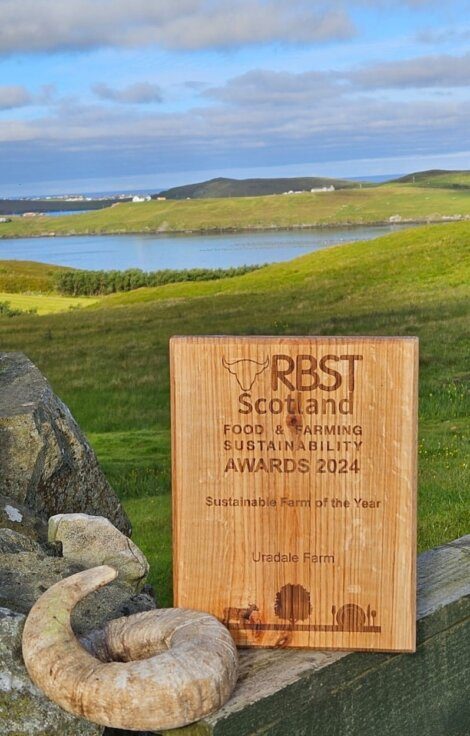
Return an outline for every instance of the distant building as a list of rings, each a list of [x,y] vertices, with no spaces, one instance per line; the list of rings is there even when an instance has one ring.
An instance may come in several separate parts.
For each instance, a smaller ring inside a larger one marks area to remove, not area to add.
[[[166,201],[166,197],[164,196],[157,196],[155,199],[158,201]]]
[[[0,223],[6,223],[11,222],[11,218],[2,216],[1,218],[0,216]]]
[[[328,186],[326,186],[319,188],[313,188],[309,191],[312,193],[329,192],[335,191],[335,187],[332,185]]]
[[[146,202],[151,200],[151,197],[147,195],[145,196],[136,195],[132,197],[132,202],[135,203],[139,203]]]

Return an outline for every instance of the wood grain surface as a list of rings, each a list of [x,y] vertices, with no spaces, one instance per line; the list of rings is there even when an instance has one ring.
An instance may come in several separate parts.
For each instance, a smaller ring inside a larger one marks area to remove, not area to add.
[[[175,605],[211,612],[228,626],[238,645],[411,652],[415,650],[416,458],[418,346],[417,338],[354,337],[174,337],[171,344],[174,577]]]

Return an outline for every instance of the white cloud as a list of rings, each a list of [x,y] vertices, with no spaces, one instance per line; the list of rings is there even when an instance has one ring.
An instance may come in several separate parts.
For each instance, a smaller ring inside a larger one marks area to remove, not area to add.
[[[93,85],[92,90],[100,99],[113,101],[128,104],[147,104],[157,102],[162,102],[162,93],[161,89],[158,85],[147,82],[138,82],[119,89],[111,87],[104,83],[97,83]]]
[[[268,70],[253,70],[229,80],[223,87],[210,88],[202,92],[202,96],[216,99],[226,102],[244,105],[288,105],[314,102],[343,93],[344,84],[338,74],[334,72],[320,72],[312,71],[300,73],[284,72],[279,72]]]
[[[57,51],[75,49],[88,49],[104,46],[131,47],[155,44],[176,49],[198,49],[210,47],[235,47],[247,44],[280,41],[296,43],[318,41],[350,37],[354,32],[353,24],[339,0],[327,3],[322,0],[257,0],[179,0],[77,0],[70,2],[60,0],[1,0],[0,53]]]
[[[253,70],[232,78],[222,86],[209,88],[201,92],[201,96],[241,106],[250,105],[262,106],[269,105],[285,106],[320,103],[331,98],[380,90],[466,87],[470,85],[470,54],[462,56],[441,55],[437,56],[427,56],[385,63],[373,64],[355,69],[320,71],[310,71],[298,73],[266,70]]]
[[[7,110],[26,106],[32,103],[32,97],[26,88],[20,85],[8,85],[6,86],[0,86],[0,110]]]
[[[373,65],[356,71],[349,74],[349,79],[362,87],[370,89],[401,88],[458,87],[465,87],[470,86],[470,53],[459,57],[448,55],[425,56],[416,58]]]

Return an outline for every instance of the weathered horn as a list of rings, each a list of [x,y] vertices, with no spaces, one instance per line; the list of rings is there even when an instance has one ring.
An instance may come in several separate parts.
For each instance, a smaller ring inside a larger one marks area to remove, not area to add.
[[[69,712],[105,726],[130,730],[159,730],[177,728],[197,720],[219,708],[230,696],[237,678],[238,664],[236,647],[227,629],[211,615],[186,609],[159,609],[111,621],[101,632],[95,632],[80,643],[71,628],[70,615],[75,605],[87,595],[113,580],[118,573],[110,566],[100,566],[73,575],[55,584],[40,597],[31,610],[25,624],[23,636],[23,656],[30,678],[52,700]]]

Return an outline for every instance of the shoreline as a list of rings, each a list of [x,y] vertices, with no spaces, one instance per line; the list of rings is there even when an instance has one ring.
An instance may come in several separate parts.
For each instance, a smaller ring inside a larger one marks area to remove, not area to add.
[[[301,224],[280,226],[272,225],[267,225],[240,227],[219,227],[196,229],[171,229],[161,228],[153,229],[147,228],[135,230],[129,229],[112,229],[101,232],[86,231],[80,232],[46,232],[26,234],[13,234],[5,235],[0,232],[0,240],[8,240],[65,237],[78,237],[82,236],[89,237],[116,235],[145,235],[160,236],[179,235],[213,235],[258,232],[282,232],[310,230],[353,229],[364,227],[399,227],[465,222],[470,220],[470,215],[448,215],[450,216],[414,218],[402,218],[396,221],[385,220],[367,221]]]

